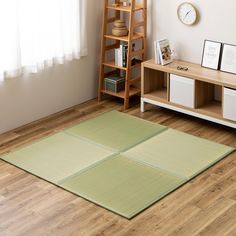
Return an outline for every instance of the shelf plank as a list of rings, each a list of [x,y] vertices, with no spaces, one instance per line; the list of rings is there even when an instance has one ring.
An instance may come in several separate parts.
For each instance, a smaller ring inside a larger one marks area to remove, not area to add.
[[[196,109],[199,112],[201,112],[207,115],[208,115],[218,118],[223,118],[223,114],[222,103],[217,101],[212,101],[208,103],[203,106]]]
[[[153,100],[155,100],[163,102],[168,102],[168,95],[167,88],[161,88],[163,89],[156,90],[144,95],[147,98]]]
[[[195,109],[186,107],[169,102],[164,101],[158,97],[153,96],[152,98],[148,95],[150,94],[146,94],[142,96],[143,100],[148,99],[148,101],[145,101],[145,102],[172,110],[186,114],[196,117],[211,121],[234,128],[236,128],[236,122],[223,118],[221,114],[220,116],[217,111],[217,113],[214,112],[215,115],[213,115],[206,111],[206,109]]]
[[[221,102],[216,101],[212,101],[205,105],[196,109],[187,107],[177,104],[168,101],[168,97],[166,89],[162,89],[164,90],[157,90],[143,95],[142,97],[154,101],[163,103],[168,105],[173,106],[177,108],[184,109],[188,111],[194,112],[211,117],[222,120],[228,120],[223,118],[222,110],[222,106]],[[236,124],[236,122],[233,122],[232,120],[232,122]]]
[[[113,68],[120,69],[121,70],[125,70],[126,72],[127,68],[128,67],[121,67],[116,65],[114,60],[110,61],[103,62],[103,65],[106,66]],[[141,63],[137,63],[137,64],[131,66],[131,69],[133,69],[141,66]]]
[[[116,61],[106,61],[108,62],[104,62],[103,65],[113,68],[116,68],[121,70],[125,70],[126,72],[127,68],[125,67],[121,67],[116,65],[115,62]]]
[[[115,7],[113,6],[108,6],[107,9],[119,11],[130,12],[132,12],[131,6],[126,6],[128,7],[122,6]],[[143,5],[139,4],[138,3],[134,9],[134,11],[144,10],[142,9],[144,9]]]
[[[102,90],[102,93],[117,97],[124,99],[125,99],[125,91],[122,91],[118,93],[110,92],[112,91]],[[141,90],[140,92],[140,89],[134,87],[130,87],[129,97],[133,97],[132,96],[140,94]]]
[[[120,37],[114,36],[110,34],[107,34],[103,36],[106,38],[116,40],[127,42],[129,41],[129,37],[127,36]],[[135,33],[134,32],[132,41],[143,38],[143,35],[140,33]]]

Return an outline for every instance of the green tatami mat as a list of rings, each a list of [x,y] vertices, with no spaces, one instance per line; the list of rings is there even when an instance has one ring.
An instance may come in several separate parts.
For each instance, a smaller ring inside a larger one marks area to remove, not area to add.
[[[79,139],[63,133],[60,133],[44,139],[38,142],[32,144],[17,151],[11,153],[0,158],[4,160],[46,180],[52,182],[56,184],[61,180],[76,173],[81,170],[113,154],[107,150]]]
[[[116,111],[112,111],[101,115],[93,119],[84,122],[80,124],[65,131],[65,132],[76,136],[80,136],[84,138],[119,151],[125,150],[161,132],[167,128],[132,116]]]
[[[228,155],[236,149],[170,129],[117,111],[113,111],[84,122],[67,130],[34,143],[1,157],[0,158],[35,175],[116,213],[130,219],[163,197]]]
[[[191,178],[195,176],[208,168],[234,151],[234,148],[219,144],[200,138],[170,129],[169,129],[154,137],[131,149],[124,153],[124,155],[133,159],[139,161],[143,162],[151,166],[160,168],[184,177]]]
[[[83,172],[78,175],[68,179],[62,184],[62,187],[99,205],[130,219],[158,200],[181,185],[186,179],[178,177],[129,159],[122,156],[117,156],[106,160],[95,166]]]

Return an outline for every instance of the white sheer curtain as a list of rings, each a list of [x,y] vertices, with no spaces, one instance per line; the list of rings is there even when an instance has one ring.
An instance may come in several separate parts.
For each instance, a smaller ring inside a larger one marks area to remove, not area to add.
[[[71,60],[75,58],[79,58],[87,55],[87,46],[86,29],[85,25],[86,17],[86,0],[0,0],[0,81],[9,76],[16,76],[24,72],[30,72],[35,73],[40,70],[55,63],[62,63],[66,60]]]

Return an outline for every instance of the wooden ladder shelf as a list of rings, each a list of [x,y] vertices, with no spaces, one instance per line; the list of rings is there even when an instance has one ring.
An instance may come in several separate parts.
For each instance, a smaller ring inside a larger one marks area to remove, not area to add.
[[[146,52],[147,22],[147,0],[142,0],[142,3],[137,3],[136,0],[130,0],[130,6],[125,7],[120,5],[116,7],[112,4],[120,2],[117,0],[113,1],[104,0],[104,11],[102,33],[101,58],[100,68],[99,83],[98,100],[101,101],[104,94],[106,94],[124,99],[124,109],[128,109],[130,97],[136,95],[140,95],[140,86],[141,76],[136,74],[136,78],[132,78],[132,70],[136,68],[141,68],[141,62],[146,61]],[[105,90],[105,78],[112,75],[121,73],[121,71],[125,72],[125,90],[117,93]],[[130,14],[127,20],[130,23],[128,28],[129,32],[128,36],[120,37],[113,36],[109,31],[110,27],[109,24],[113,24],[117,20],[121,19],[121,12]],[[116,48],[119,48],[122,42],[126,42],[128,46],[127,53],[127,67],[120,67],[116,65],[114,60],[110,60],[106,59],[106,53],[110,52]],[[133,44],[135,40],[140,40],[141,48],[133,52]],[[140,62],[132,66],[132,59],[136,56],[140,57]],[[135,23],[135,14],[140,14],[139,21]],[[110,11],[116,12],[114,17],[110,17]],[[108,68],[113,70],[108,73],[105,72]],[[114,40],[113,44],[110,43]]]

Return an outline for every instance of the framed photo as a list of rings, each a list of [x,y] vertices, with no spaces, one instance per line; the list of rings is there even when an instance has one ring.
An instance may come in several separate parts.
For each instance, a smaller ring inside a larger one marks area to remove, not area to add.
[[[236,74],[236,45],[224,44],[223,47],[221,63],[221,67],[220,70],[222,71],[231,73]]]
[[[158,53],[160,57],[160,61],[162,65],[166,65],[174,61],[172,59],[172,54],[170,46],[169,41],[168,39],[163,39],[165,40],[161,40],[157,42],[158,52]]]
[[[220,60],[222,48],[222,43],[208,40],[205,40],[204,45],[202,59],[202,64],[201,62],[202,67],[210,68],[211,69],[218,70],[220,66]]]

